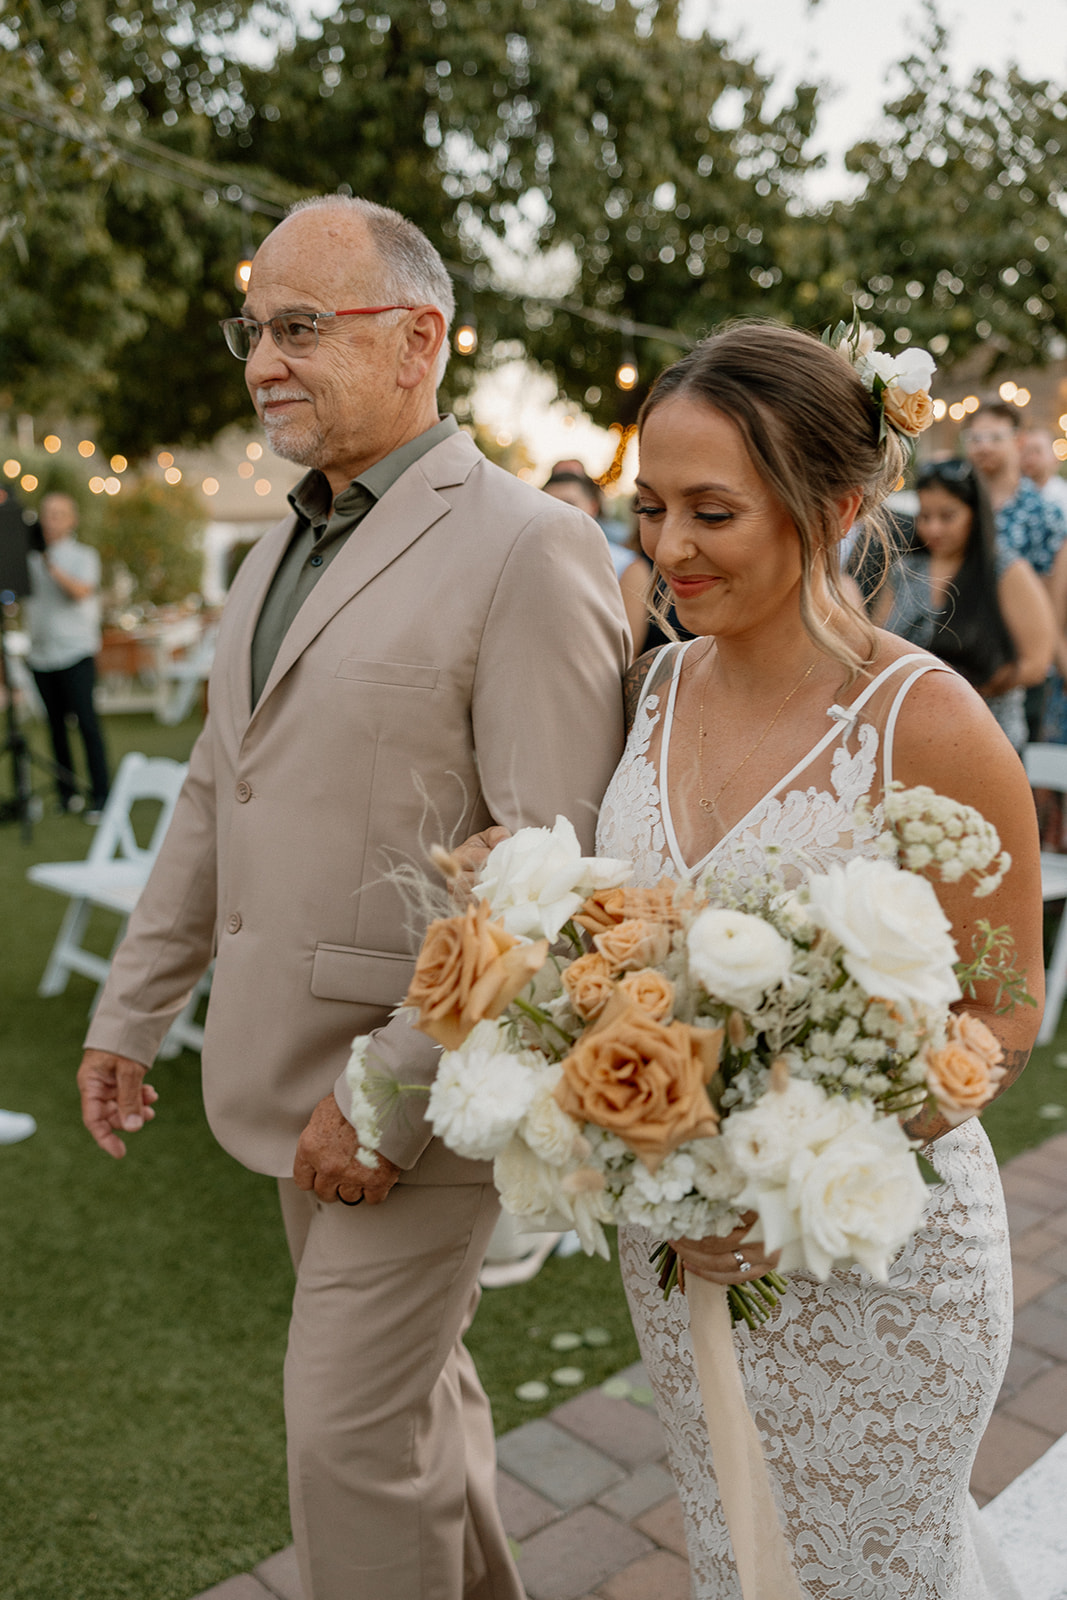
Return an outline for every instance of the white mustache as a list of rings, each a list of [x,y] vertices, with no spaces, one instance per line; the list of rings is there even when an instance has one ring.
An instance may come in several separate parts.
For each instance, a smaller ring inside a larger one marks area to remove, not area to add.
[[[268,402],[287,401],[305,401],[310,400],[310,396],[305,392],[301,391],[280,389],[276,387],[265,387],[259,386],[256,391],[255,397],[257,405],[265,407]]]

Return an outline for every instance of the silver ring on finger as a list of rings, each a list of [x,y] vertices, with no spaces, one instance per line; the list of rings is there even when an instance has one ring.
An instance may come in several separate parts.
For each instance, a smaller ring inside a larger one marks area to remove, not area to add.
[[[744,1272],[751,1270],[751,1264],[748,1262],[740,1251],[734,1251],[733,1253],[739,1271]]]
[[[345,1198],[338,1189],[337,1196],[338,1200],[343,1204],[350,1207],[357,1206],[363,1202],[365,1196],[361,1193],[358,1198],[351,1200]]]

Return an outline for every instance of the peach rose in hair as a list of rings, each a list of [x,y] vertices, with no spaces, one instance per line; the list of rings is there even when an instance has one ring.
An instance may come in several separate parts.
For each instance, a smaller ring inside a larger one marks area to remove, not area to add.
[[[911,437],[916,436],[927,429],[933,422],[933,410],[931,398],[925,390],[918,390],[912,393],[906,393],[896,385],[891,385],[884,390],[882,397],[886,419],[897,430]]]
[[[488,903],[479,901],[469,906],[463,915],[435,921],[428,928],[405,1001],[420,1012],[415,1025],[448,1050],[457,1050],[479,1021],[497,1019],[543,965],[548,953],[548,942],[522,943],[492,920]]]
[[[719,1061],[723,1031],[692,1028],[676,1022],[665,1025],[654,1021],[646,1012],[617,994],[596,1023],[588,1029],[562,1063],[563,1074],[553,1092],[563,1110],[580,1121],[588,1121],[619,1136],[653,1172],[669,1152],[686,1141],[716,1134],[719,1120],[705,1090]]]

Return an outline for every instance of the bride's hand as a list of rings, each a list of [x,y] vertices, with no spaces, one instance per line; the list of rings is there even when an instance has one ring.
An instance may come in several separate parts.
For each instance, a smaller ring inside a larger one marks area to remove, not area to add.
[[[493,848],[511,836],[509,829],[500,825],[494,825],[468,838],[449,853],[447,873],[449,877],[453,899],[460,905],[465,905],[469,899],[482,866]],[[440,866],[445,870],[443,857]]]
[[[726,1237],[713,1236],[700,1240],[682,1239],[670,1241],[687,1273],[692,1273],[709,1281],[728,1286],[750,1282],[776,1267],[780,1256],[780,1250],[766,1254],[762,1243],[756,1241],[744,1242],[745,1236],[756,1220],[756,1212],[748,1212],[743,1215],[742,1224]]]

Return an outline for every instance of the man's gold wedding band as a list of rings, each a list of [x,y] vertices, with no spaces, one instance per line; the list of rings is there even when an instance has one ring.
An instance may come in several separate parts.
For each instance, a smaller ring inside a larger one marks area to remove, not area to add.
[[[343,1204],[350,1207],[356,1206],[362,1203],[365,1197],[362,1193],[356,1200],[347,1200],[338,1190],[337,1197]]]

